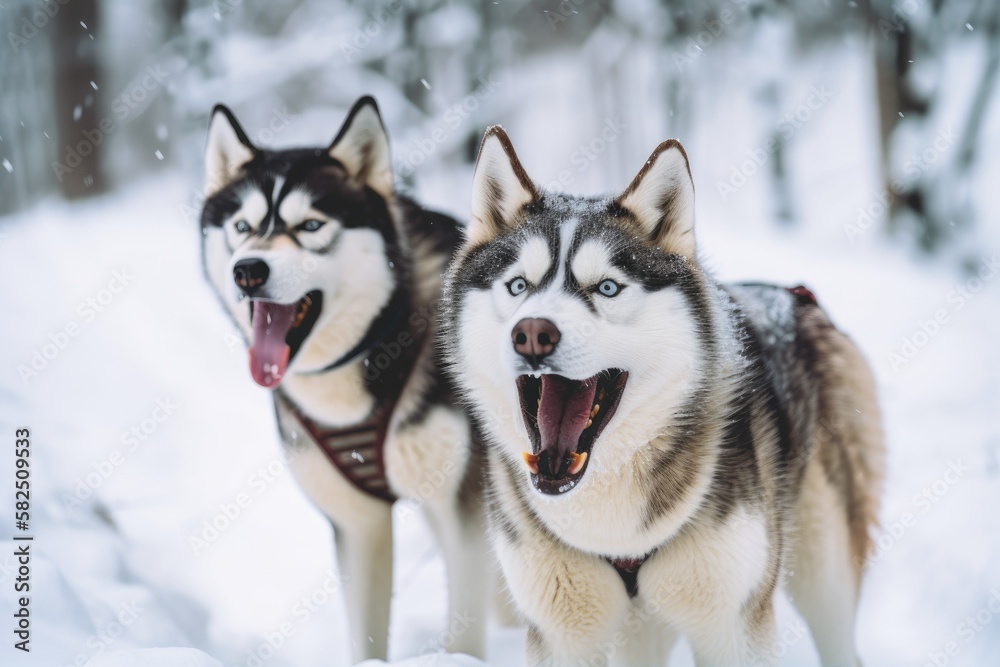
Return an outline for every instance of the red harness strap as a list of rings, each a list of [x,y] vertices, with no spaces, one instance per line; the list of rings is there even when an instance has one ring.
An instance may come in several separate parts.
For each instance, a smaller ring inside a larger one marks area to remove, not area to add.
[[[788,292],[802,300],[803,300],[814,305],[818,305],[817,299],[812,291],[804,286],[800,285],[792,288],[786,288]]]
[[[321,426],[303,414],[287,398],[283,397],[285,404],[302,424],[326,456],[348,480],[363,492],[391,503],[397,499],[388,487],[384,464],[384,444],[395,401],[389,406],[377,406],[371,417],[363,422],[345,428],[329,428]]]
[[[280,398],[301,423],[329,460],[344,476],[360,490],[372,496],[391,503],[398,499],[389,487],[385,473],[384,448],[391,420],[400,397],[410,377],[425,342],[425,337],[412,336],[410,346],[399,345],[401,351],[399,356],[377,376],[378,386],[369,387],[376,396],[376,405],[371,415],[362,422],[344,427],[323,427],[308,417],[279,389],[275,391],[275,396]],[[377,360],[387,355],[380,354],[373,357]],[[399,326],[405,326],[406,322],[403,317]],[[397,334],[394,341],[403,338]],[[369,358],[366,362],[366,366],[373,361]]]
[[[605,560],[614,568],[621,578],[629,597],[635,597],[638,593],[638,574],[639,570],[651,554],[646,555],[635,559],[605,557]]]

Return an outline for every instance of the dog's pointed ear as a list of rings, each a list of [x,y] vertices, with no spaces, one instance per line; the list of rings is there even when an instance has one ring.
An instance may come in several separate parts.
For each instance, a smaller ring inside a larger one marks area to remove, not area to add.
[[[392,196],[393,188],[389,143],[376,102],[370,95],[361,98],[354,104],[336,138],[329,149],[329,155],[343,164],[351,178],[361,185],[367,185],[382,196],[388,199]]]
[[[211,117],[206,148],[205,165],[205,195],[208,196],[222,189],[236,176],[242,166],[253,159],[257,152],[233,114],[226,106],[219,104],[214,107]]]
[[[472,185],[472,216],[467,233],[467,243],[472,246],[481,244],[497,236],[505,228],[514,226],[520,222],[521,208],[538,200],[539,193],[520,163],[509,138],[500,126],[491,126],[485,133],[478,156]]]
[[[622,195],[615,200],[617,204],[632,214],[637,221],[642,234],[665,251],[678,254],[693,259],[695,255],[694,210],[694,187],[686,154],[680,142],[671,138],[659,145]]]

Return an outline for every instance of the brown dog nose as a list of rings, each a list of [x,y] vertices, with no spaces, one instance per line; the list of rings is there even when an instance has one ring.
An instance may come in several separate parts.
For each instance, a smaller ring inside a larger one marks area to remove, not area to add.
[[[533,367],[537,367],[539,361],[552,354],[561,337],[560,332],[556,325],[547,319],[535,318],[526,318],[519,321],[512,330],[512,341],[516,352],[530,361]]]

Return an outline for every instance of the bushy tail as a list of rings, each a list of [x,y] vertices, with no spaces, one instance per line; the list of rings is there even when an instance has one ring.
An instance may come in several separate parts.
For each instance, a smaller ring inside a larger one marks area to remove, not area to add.
[[[831,327],[821,343],[821,358],[825,379],[820,395],[820,407],[823,448],[827,451],[817,452],[844,498],[850,527],[852,561],[861,569],[873,547],[872,534],[878,526],[878,516],[884,479],[885,453],[881,420],[874,379],[870,368],[857,346],[844,334]]]

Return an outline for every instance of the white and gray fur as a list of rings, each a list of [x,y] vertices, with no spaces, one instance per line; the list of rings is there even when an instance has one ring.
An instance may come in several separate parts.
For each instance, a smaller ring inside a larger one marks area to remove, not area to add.
[[[450,598],[450,616],[476,619],[448,648],[478,656],[484,653],[484,598],[490,580],[481,494],[481,449],[462,410],[454,405],[452,386],[437,366],[434,345],[441,276],[459,241],[458,225],[452,218],[425,210],[393,189],[387,137],[374,100],[364,97],[355,104],[334,143],[327,147],[273,151],[253,146],[228,109],[218,106],[212,116],[206,156],[206,201],[202,218],[204,269],[211,284],[245,336],[251,336],[250,309],[233,280],[235,263],[246,258],[265,259],[271,270],[260,296],[282,303],[294,303],[307,294],[321,294],[309,315],[311,328],[294,350],[278,389],[299,412],[325,427],[344,427],[364,421],[382,396],[397,390],[375,367],[386,346],[420,344],[416,363],[393,413],[385,446],[386,477],[393,495],[420,503],[440,543],[446,563]],[[337,555],[348,612],[353,660],[386,659],[392,577],[392,505],[359,490],[329,462],[292,410],[275,398],[279,429],[298,483],[334,526]],[[410,339],[378,340],[352,358],[343,359],[375,326],[391,303],[405,304],[401,328]],[[309,219],[323,223],[311,232],[302,224]]]
[[[527,176],[502,128],[492,127],[483,139],[474,180],[473,214],[466,240],[446,278],[442,335],[452,375],[487,437],[491,534],[512,596],[529,624],[529,662],[533,665],[663,665],[678,634],[687,635],[698,666],[775,665],[781,652],[774,622],[774,592],[783,582],[810,628],[823,665],[855,666],[854,625],[863,562],[870,547],[869,531],[876,519],[884,463],[880,419],[871,372],[853,342],[834,327],[808,291],[761,285],[721,285],[697,262],[694,231],[694,189],[685,152],[676,140],[661,143],[625,192],[615,197],[587,198],[542,192]],[[593,443],[583,476],[566,493],[540,493],[521,457],[533,449],[516,384],[519,376],[555,373],[579,381],[611,368],[629,372],[617,409]],[[530,367],[512,348],[512,326],[525,317],[550,319],[562,332],[561,342],[540,367]],[[612,299],[594,287],[607,278],[623,286]],[[515,297],[508,286],[522,277],[528,288]]]

